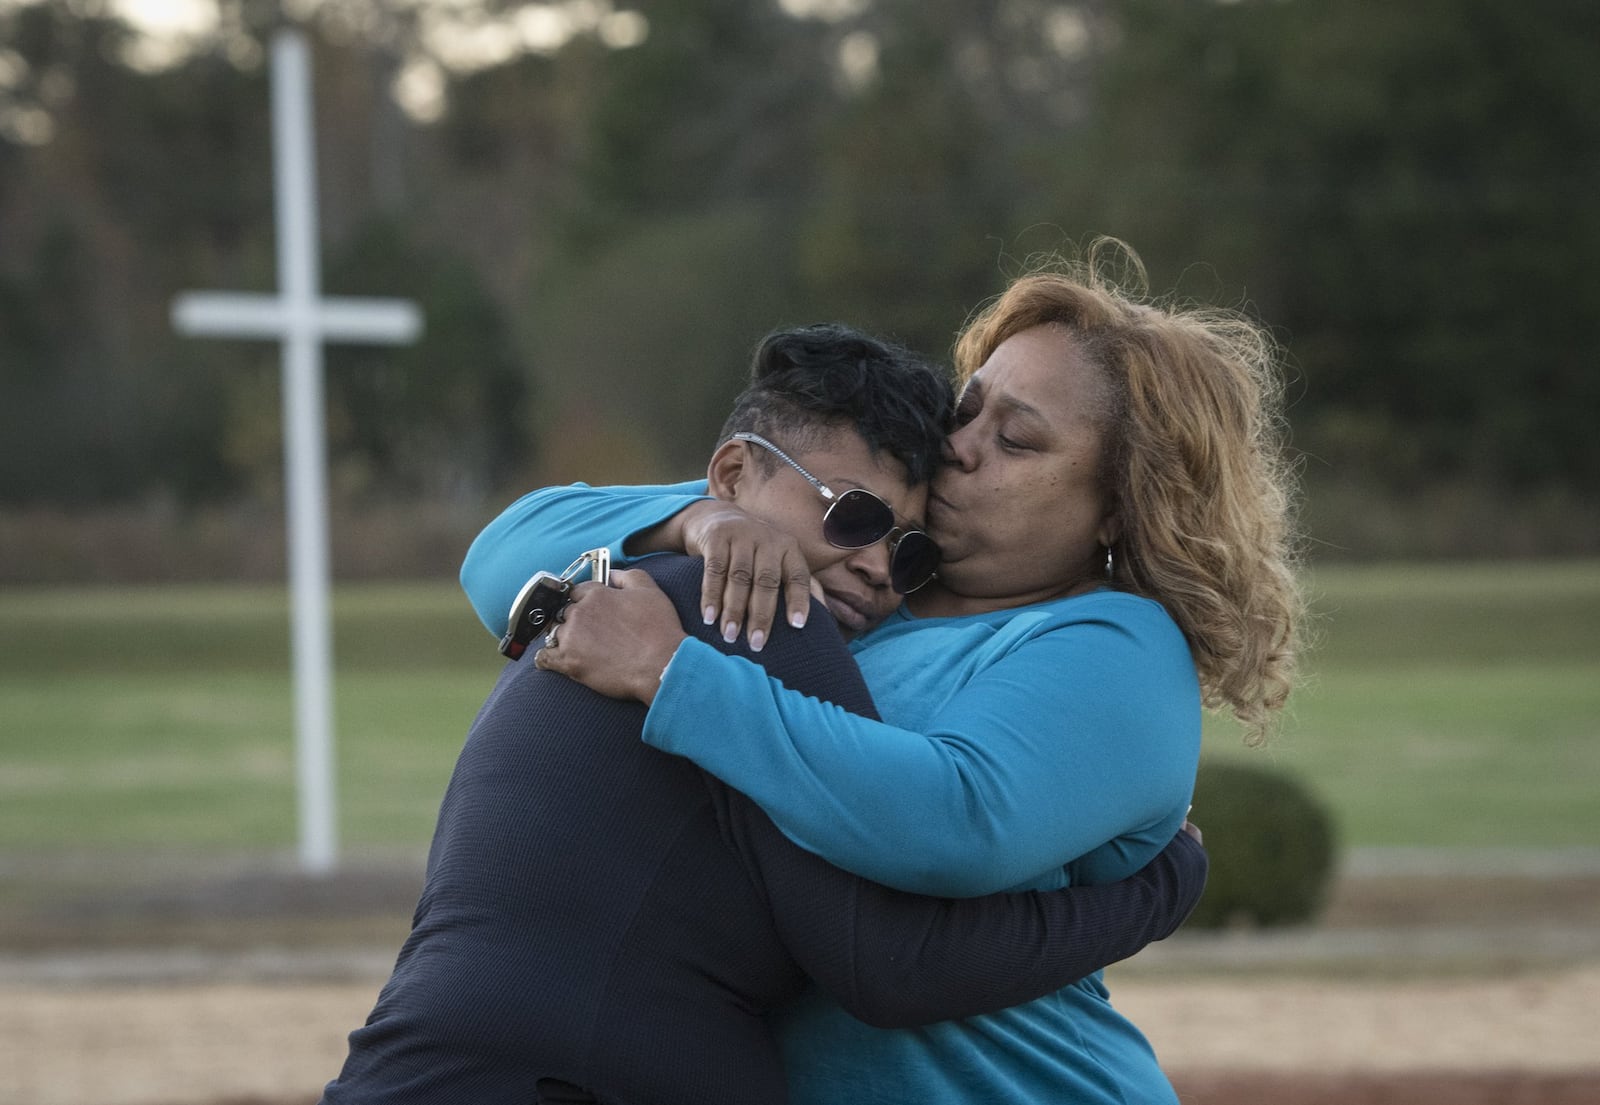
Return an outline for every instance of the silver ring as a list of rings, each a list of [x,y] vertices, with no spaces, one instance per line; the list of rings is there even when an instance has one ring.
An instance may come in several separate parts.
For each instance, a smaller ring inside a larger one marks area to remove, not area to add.
[[[557,622],[552,625],[549,632],[545,635],[544,640],[545,647],[549,648],[553,648],[557,647],[557,632],[561,623]]]

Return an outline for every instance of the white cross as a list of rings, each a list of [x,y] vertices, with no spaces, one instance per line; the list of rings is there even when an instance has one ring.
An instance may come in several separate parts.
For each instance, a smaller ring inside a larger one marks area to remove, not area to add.
[[[194,292],[178,294],[172,305],[172,323],[183,335],[265,339],[281,341],[289,570],[292,600],[292,642],[301,869],[320,875],[334,869],[336,852],[326,476],[322,343],[406,344],[421,333],[422,317],[415,304],[401,299],[321,298],[309,57],[305,39],[295,30],[281,30],[272,38],[271,75],[277,253],[282,294]]]

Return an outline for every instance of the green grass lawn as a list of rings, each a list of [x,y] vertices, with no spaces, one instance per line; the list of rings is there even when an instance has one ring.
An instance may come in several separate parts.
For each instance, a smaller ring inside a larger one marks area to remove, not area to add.
[[[287,597],[282,589],[231,587],[7,591],[0,602],[0,850],[179,847],[240,850],[293,846],[296,831]],[[335,596],[335,710],[341,838],[350,844],[425,846],[460,741],[501,666],[499,655],[453,585],[430,583],[339,588]]]
[[[1346,845],[1600,846],[1600,563],[1449,565],[1325,568],[1312,580],[1320,639],[1285,731],[1268,751],[1246,751],[1226,721],[1208,724],[1207,755],[1258,759],[1299,775],[1331,804]],[[0,852],[291,849],[295,832],[287,605],[283,589],[233,586],[0,591]],[[335,598],[336,690],[341,837],[352,846],[423,847],[460,741],[501,663],[452,583],[338,587]]]
[[[1266,750],[1243,749],[1233,725],[1210,718],[1206,754],[1269,763],[1300,776],[1333,807],[1345,845],[1600,847],[1600,563],[1423,565],[1323,568],[1310,581],[1317,641],[1282,735]]]

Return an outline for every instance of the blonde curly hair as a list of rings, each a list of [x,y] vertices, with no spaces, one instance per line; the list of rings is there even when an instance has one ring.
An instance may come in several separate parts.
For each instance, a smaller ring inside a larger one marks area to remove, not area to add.
[[[1293,686],[1303,608],[1295,567],[1298,550],[1293,519],[1295,472],[1284,452],[1278,346],[1264,330],[1235,311],[1149,300],[1145,270],[1133,250],[1115,239],[1098,239],[1077,262],[1058,258],[1033,266],[968,321],[954,348],[957,374],[964,384],[1006,338],[1040,325],[1062,326],[1101,375],[1107,387],[1101,477],[1122,525],[1114,556],[1113,586],[1161,602],[1191,645],[1206,707],[1230,710],[1245,727],[1247,744],[1264,743]]]

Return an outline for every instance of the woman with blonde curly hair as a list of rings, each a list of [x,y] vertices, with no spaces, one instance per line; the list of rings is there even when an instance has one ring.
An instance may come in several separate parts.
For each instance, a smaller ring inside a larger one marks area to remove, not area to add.
[[[1105,240],[1078,271],[1041,271],[1022,276],[972,320],[956,344],[956,366],[960,383],[969,385],[1002,343],[1029,330],[1040,347],[1053,347],[1065,365],[1080,359],[1097,377],[1091,416],[1101,437],[1100,477],[1106,512],[1114,516],[1117,534],[1102,549],[1107,586],[1156,599],[1173,616],[1191,646],[1208,707],[1232,709],[1253,744],[1262,740],[1291,689],[1300,598],[1291,565],[1289,472],[1279,446],[1279,385],[1274,344],[1258,326],[1229,312],[1193,307],[1186,310],[1145,305],[1099,275],[1096,259],[1121,245]],[[1130,252],[1128,281],[1142,287],[1145,276]],[[1086,578],[1095,576],[1099,560],[1083,569]]]
[[[1202,705],[1231,709],[1254,742],[1266,735],[1291,686],[1299,600],[1290,563],[1289,470],[1281,455],[1272,342],[1238,315],[1151,301],[1105,276],[1108,257],[1143,282],[1132,252],[1113,242],[1098,245],[1084,264],[1024,274],[968,323],[955,350],[962,385],[942,467],[930,486],[925,528],[943,550],[937,576],[851,645],[884,721],[868,721],[788,691],[750,663],[687,637],[666,601],[639,572],[614,574],[612,587],[580,586],[558,638],[537,660],[604,693],[646,704],[645,742],[691,760],[753,798],[792,839],[839,866],[895,887],[948,897],[1120,879],[1148,860],[1183,824],[1198,761]],[[1098,975],[1037,1001],[994,1014],[912,1030],[871,1029],[819,994],[791,1008],[778,1024],[794,1102],[1175,1102],[1147,1041],[1112,1006]],[[706,621],[720,618],[730,639],[744,622],[751,648],[762,647],[780,605],[793,623],[805,615],[806,580],[795,551],[766,527],[706,502],[692,483],[671,489],[556,488],[525,497],[479,536],[461,579],[491,630],[532,568],[566,562],[581,549],[609,542],[616,558],[674,547],[707,558]],[[887,590],[898,529],[880,535],[886,555],[873,585]],[[785,460],[784,443],[742,435],[747,450]],[[798,471],[792,476],[826,488],[830,474]],[[818,512],[844,497],[828,487]]]

